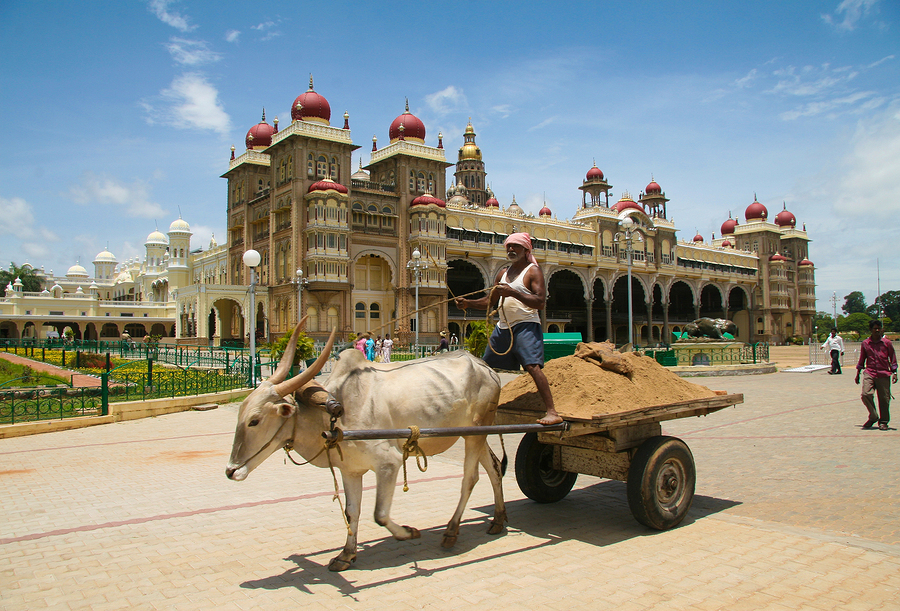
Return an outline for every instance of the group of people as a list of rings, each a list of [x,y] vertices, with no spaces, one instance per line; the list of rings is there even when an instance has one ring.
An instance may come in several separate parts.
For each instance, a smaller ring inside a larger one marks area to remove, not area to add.
[[[869,322],[870,336],[862,342],[856,369],[855,384],[862,384],[861,399],[868,412],[868,417],[862,428],[871,430],[877,424],[879,430],[887,430],[890,419],[889,409],[891,396],[891,383],[898,383],[898,362],[892,342],[884,336],[883,324],[876,319]],[[837,329],[832,329],[831,333],[824,343],[822,348],[830,351],[832,362],[829,374],[834,375],[841,374],[840,356],[844,354],[843,340],[837,333]],[[876,394],[878,401],[877,410],[875,400]]]
[[[355,344],[355,348],[362,351],[368,361],[390,362],[391,354],[394,343],[389,333],[385,335],[384,340],[380,334],[373,340],[371,332],[367,332],[360,335]]]

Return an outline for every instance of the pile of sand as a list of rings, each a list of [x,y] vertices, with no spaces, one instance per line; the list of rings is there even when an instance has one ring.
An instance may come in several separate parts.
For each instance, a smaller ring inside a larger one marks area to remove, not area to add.
[[[632,371],[630,377],[602,368],[596,364],[574,356],[562,357],[548,361],[543,370],[549,382],[557,411],[565,418],[589,420],[592,416],[617,413],[640,408],[715,396],[713,391],[705,387],[685,381],[660,365],[652,358],[631,353],[620,355]],[[545,408],[531,377],[526,373],[502,387],[500,398],[500,409],[543,412]]]

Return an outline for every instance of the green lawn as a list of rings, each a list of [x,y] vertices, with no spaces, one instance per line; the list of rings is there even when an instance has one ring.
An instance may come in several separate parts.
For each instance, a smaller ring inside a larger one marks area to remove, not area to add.
[[[37,372],[26,366],[14,364],[4,360],[0,360],[0,385],[3,389],[16,388],[24,388],[45,385],[49,385],[68,384],[70,379]]]

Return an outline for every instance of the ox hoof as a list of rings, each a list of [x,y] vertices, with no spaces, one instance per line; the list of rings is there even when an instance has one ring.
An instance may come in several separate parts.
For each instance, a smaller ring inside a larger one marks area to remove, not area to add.
[[[501,534],[504,530],[504,526],[503,522],[492,521],[486,534],[492,535]]]
[[[421,538],[421,534],[419,530],[413,527],[404,525],[403,529],[405,529],[409,532],[409,536],[407,540],[417,539]]]
[[[443,537],[441,545],[444,548],[448,549],[454,547],[457,541],[458,537],[456,534],[451,535],[446,533]]]
[[[351,558],[349,561],[338,556],[331,560],[328,566],[328,570],[334,572],[338,572],[346,570],[350,568],[351,564],[355,562],[356,557]]]

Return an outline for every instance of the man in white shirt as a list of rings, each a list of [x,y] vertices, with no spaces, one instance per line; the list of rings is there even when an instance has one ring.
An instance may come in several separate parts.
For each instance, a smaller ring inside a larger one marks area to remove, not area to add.
[[[828,336],[822,346],[822,349],[830,350],[830,355],[832,360],[829,375],[840,374],[842,373],[841,369],[840,358],[838,358],[844,354],[844,346],[842,338],[837,335],[837,329],[833,328],[829,337]]]

